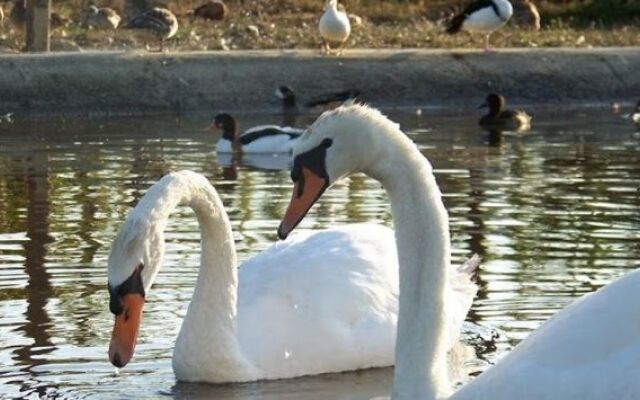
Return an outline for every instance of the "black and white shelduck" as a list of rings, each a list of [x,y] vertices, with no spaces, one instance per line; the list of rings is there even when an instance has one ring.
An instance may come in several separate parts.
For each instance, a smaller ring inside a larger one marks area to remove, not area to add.
[[[476,0],[467,6],[462,13],[455,16],[450,22],[447,28],[447,33],[454,34],[463,29],[472,32],[480,32],[485,33],[485,44],[484,48],[487,52],[491,50],[489,39],[492,32],[506,24],[513,14],[513,8],[511,3],[507,0]]]
[[[215,133],[222,131],[222,135],[216,146],[216,151],[222,153],[240,152],[245,153],[290,153],[295,140],[302,134],[304,130],[299,128],[285,127],[274,125],[262,125],[251,128],[240,134],[238,130],[238,125],[234,117],[227,113],[222,113],[215,116],[214,120],[206,130]]]
[[[341,91],[322,94],[308,101],[303,105],[307,108],[321,108],[325,110],[335,108],[342,105],[346,102],[355,100],[360,94],[360,90],[351,89]],[[282,107],[283,113],[297,113],[300,111],[298,107],[295,94],[291,88],[287,86],[280,86],[276,91],[275,95],[282,101]]]

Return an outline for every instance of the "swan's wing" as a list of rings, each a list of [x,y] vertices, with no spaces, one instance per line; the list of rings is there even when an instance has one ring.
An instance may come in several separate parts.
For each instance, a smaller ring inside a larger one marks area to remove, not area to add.
[[[636,270],[593,293],[582,297],[558,313],[530,335],[500,361],[454,395],[452,399],[498,400],[509,399],[559,399],[568,400],[635,399],[640,398],[640,311],[640,270]]]
[[[459,266],[456,267],[450,275],[449,284],[450,282],[450,294],[447,299],[447,310],[449,321],[448,334],[449,348],[453,347],[459,339],[462,325],[468,313],[477,292],[478,287],[472,280],[474,274],[480,263],[480,257],[475,254]]]
[[[241,264],[239,274],[238,319],[238,333],[243,350],[257,366],[280,377],[299,375],[301,370],[306,374],[341,371],[389,365],[393,364],[393,355],[397,315],[398,276],[397,255],[393,231],[388,228],[372,224],[350,224],[317,232],[301,232],[275,244]]]

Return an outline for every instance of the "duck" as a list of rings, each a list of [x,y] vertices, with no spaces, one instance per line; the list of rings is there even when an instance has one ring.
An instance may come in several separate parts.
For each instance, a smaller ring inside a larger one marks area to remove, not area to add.
[[[513,16],[513,20],[518,26],[536,31],[540,30],[540,14],[535,4],[530,0],[513,0],[513,7],[514,11]]]
[[[209,1],[199,6],[188,12],[188,14],[193,22],[197,17],[204,20],[217,21],[223,20],[226,15],[228,11],[226,5],[222,1],[217,0],[213,1]]]
[[[360,91],[355,89],[344,90],[322,94],[308,101],[303,105],[307,108],[321,108],[325,110],[332,109],[341,105],[346,102],[355,101],[360,94]],[[275,92],[275,97],[281,101],[282,105],[282,110],[284,114],[299,114],[300,110],[298,105],[296,96],[292,88],[283,84],[277,88]]]
[[[459,14],[453,17],[448,24],[446,32],[450,34],[454,34],[464,29],[473,32],[481,32],[485,33],[484,51],[491,51],[490,40],[491,33],[505,25],[509,20],[513,14],[513,8],[511,3],[507,0],[476,0],[471,3]]]
[[[304,217],[316,201],[339,180],[354,173],[364,173],[382,184],[390,199],[400,271],[399,307],[392,400],[514,400],[554,399],[573,400],[630,399],[640,397],[640,382],[636,373],[640,368],[640,281],[640,269],[626,274],[595,292],[577,300],[544,323],[498,362],[454,392],[450,381],[445,358],[450,339],[448,316],[460,308],[447,296],[450,281],[451,247],[448,215],[430,162],[398,125],[371,107],[355,104],[323,113],[294,145],[292,170],[293,194],[278,229],[278,238],[285,239]]]
[[[636,125],[640,126],[640,101],[639,99],[637,103],[636,103],[634,111],[630,114],[630,118]]]
[[[220,113],[215,116],[213,122],[204,130],[214,133],[222,133],[221,137],[216,146],[216,151],[222,153],[238,152],[247,153],[290,153],[293,144],[297,138],[301,135],[304,130],[287,126],[269,125],[262,125],[250,128],[241,134],[239,134],[237,121],[233,116],[227,113]]]
[[[345,103],[355,101],[360,95],[360,90],[355,90],[349,89],[343,91],[335,92],[321,95],[307,102],[305,106],[312,108],[318,107],[324,110],[327,110],[335,108]]]
[[[122,224],[111,246],[108,258],[108,278],[109,308],[115,318],[108,351],[109,361],[118,368],[126,366],[134,355],[145,299],[152,297],[152,286],[163,265],[164,249],[164,229],[173,211],[180,205],[186,205],[194,211],[200,226],[201,240],[200,266],[194,291],[174,347],[172,365],[177,381],[219,383],[244,382],[346,371],[392,365],[397,316],[398,264],[392,229],[377,224],[347,225],[319,231],[308,231],[276,243],[238,265],[231,224],[218,193],[205,177],[192,171],[177,171],[166,175],[150,187]],[[469,291],[475,294],[476,287],[465,272],[455,284],[469,304]]]
[[[88,13],[85,20],[85,24],[89,27],[97,29],[117,29],[120,23],[121,19],[120,15],[113,9],[107,7],[103,8],[99,8],[94,5],[90,5],[88,11]]]
[[[532,117],[524,111],[520,110],[505,110],[506,101],[503,95],[492,93],[486,96],[485,102],[478,108],[488,107],[490,112],[479,119],[479,125],[484,128],[491,131],[500,131],[505,130],[524,131],[530,129]]]
[[[350,34],[351,30],[350,22],[346,12],[339,10],[337,0],[327,0],[325,7],[325,10],[319,21],[319,29],[322,40],[322,52],[325,54],[332,54],[331,45],[333,43],[337,43],[339,47],[335,54],[338,55],[342,54],[347,40]]]
[[[142,12],[127,22],[123,27],[125,29],[131,29],[138,32],[147,39],[153,38],[160,41],[160,51],[164,51],[164,41],[173,37],[177,33],[178,27],[178,21],[175,15],[168,9],[161,7],[153,7]]]

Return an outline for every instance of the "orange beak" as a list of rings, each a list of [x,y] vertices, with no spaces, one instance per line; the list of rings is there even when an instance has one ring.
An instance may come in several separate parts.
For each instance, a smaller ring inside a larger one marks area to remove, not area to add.
[[[304,217],[308,211],[327,188],[328,184],[327,179],[318,176],[305,167],[301,167],[302,179],[298,180],[294,185],[292,196],[289,205],[278,229],[278,237],[283,240],[288,236],[291,231],[295,228]]]
[[[123,312],[116,316],[108,353],[111,363],[115,366],[120,368],[125,366],[129,362],[133,356],[142,317],[142,312],[144,304],[144,297],[138,293],[126,294],[123,298]]]

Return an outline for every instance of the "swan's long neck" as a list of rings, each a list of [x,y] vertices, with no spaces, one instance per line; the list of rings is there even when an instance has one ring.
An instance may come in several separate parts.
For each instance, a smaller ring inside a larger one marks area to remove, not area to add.
[[[448,271],[450,263],[450,242],[447,213],[430,164],[410,140],[398,131],[386,145],[385,154],[366,172],[381,182],[390,197],[398,251],[400,270],[400,289],[398,327],[396,345],[393,399],[398,400],[412,399],[431,400],[448,396],[450,389],[447,373],[445,338],[444,295],[448,281]]]
[[[174,351],[173,365],[177,378],[185,380],[200,380],[199,372],[209,379],[219,371],[222,380],[226,379],[225,373],[237,376],[250,369],[242,356],[236,333],[237,290],[236,254],[230,223],[219,196],[203,177],[182,172],[176,174],[156,199],[151,213],[163,229],[171,213],[180,204],[185,204],[191,207],[197,216],[201,232],[201,263],[194,292],[181,328]]]

